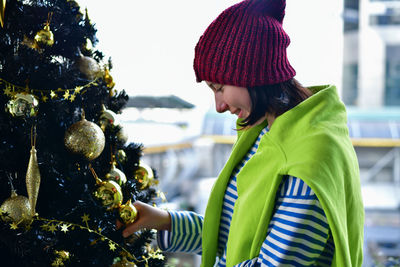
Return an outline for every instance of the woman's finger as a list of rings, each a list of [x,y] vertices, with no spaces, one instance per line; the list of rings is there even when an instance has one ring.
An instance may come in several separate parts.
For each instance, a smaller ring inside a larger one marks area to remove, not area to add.
[[[116,222],[116,229],[119,230],[124,224],[117,219]]]
[[[131,235],[137,231],[139,230],[135,223],[133,223],[128,225],[127,225],[123,231],[122,234],[124,238],[125,236],[125,238]]]

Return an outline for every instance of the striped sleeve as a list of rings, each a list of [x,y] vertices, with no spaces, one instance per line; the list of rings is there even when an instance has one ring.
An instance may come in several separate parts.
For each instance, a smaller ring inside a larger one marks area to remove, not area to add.
[[[158,245],[161,250],[169,252],[183,252],[201,254],[201,237],[203,221],[203,217],[200,215],[193,212],[183,211],[169,211],[171,218],[171,231],[159,231],[157,235],[157,239]]]
[[[329,226],[324,212],[314,192],[300,179],[295,177],[289,176],[282,185],[278,193],[275,211],[270,223],[267,236],[261,248],[260,254],[256,262],[262,266],[280,266],[284,265],[299,266],[322,265],[321,259],[328,260],[323,263],[328,263],[332,260],[334,247],[331,241]],[[253,265],[239,265],[242,266],[255,266]]]

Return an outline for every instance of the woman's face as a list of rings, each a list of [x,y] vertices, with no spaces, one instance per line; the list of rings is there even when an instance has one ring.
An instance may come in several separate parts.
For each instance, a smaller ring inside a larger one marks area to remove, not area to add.
[[[207,85],[211,88],[214,94],[216,107],[216,112],[222,113],[229,110],[231,114],[236,114],[240,118],[244,118],[248,117],[251,111],[251,102],[249,94],[246,88],[230,85],[224,85],[206,81]]]

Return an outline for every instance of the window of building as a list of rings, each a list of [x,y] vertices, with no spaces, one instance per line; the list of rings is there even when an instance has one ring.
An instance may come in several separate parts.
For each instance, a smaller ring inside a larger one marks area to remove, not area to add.
[[[392,106],[396,105],[400,105],[400,45],[395,46],[386,46],[386,67],[385,88],[385,105]]]
[[[400,25],[400,16],[397,14],[393,15],[371,15],[369,21],[371,26],[376,25],[376,26],[387,25]]]
[[[359,28],[359,0],[345,0],[344,3],[343,18],[344,24],[343,24],[345,32],[350,31],[358,30]]]
[[[358,77],[358,64],[356,63],[352,63],[350,64],[344,64],[343,67],[343,97],[342,95],[343,100],[346,105],[356,105],[356,102],[358,93],[358,87],[357,83]]]

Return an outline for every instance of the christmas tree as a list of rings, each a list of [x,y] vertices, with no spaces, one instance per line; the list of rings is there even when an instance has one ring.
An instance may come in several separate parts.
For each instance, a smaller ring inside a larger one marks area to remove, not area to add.
[[[96,50],[96,30],[88,15],[74,0],[0,0],[0,181],[0,242],[1,266],[164,266],[164,255],[153,245],[154,231],[145,230],[125,239],[115,227],[116,219],[128,223],[133,221],[138,215],[132,202],[139,200],[150,204],[157,200],[156,177],[151,168],[140,162],[143,147],[139,144],[127,143],[127,136],[122,126],[118,122],[118,115],[129,99],[124,90],[117,90],[110,74],[112,63],[101,51]]]

